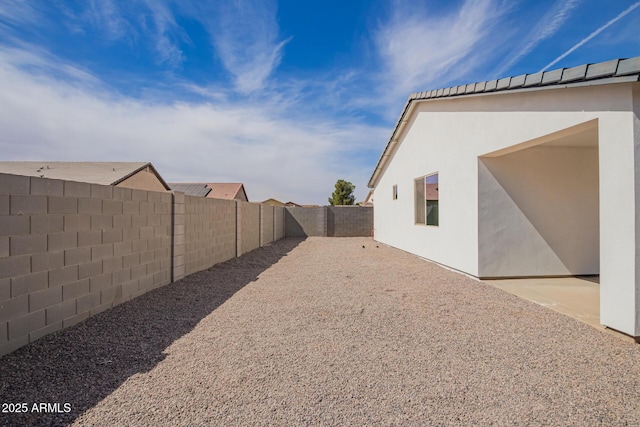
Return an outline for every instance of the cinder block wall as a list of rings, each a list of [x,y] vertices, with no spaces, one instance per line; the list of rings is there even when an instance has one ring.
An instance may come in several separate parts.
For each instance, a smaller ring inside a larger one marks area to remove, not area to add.
[[[290,237],[319,236],[327,237],[327,224],[326,207],[305,208],[303,207],[294,207],[285,209],[285,236]]]
[[[281,207],[274,207],[274,233],[276,241],[285,237],[285,208]]]
[[[171,194],[150,192],[84,183],[0,174],[0,356],[50,333],[71,326],[87,318],[152,289],[169,283],[171,267]]]
[[[261,208],[259,204],[241,201],[236,201],[237,205],[237,222],[238,226],[237,239],[237,256],[247,253],[260,247],[260,212]]]
[[[261,221],[260,236],[260,247],[271,243],[275,240],[275,225],[274,221],[275,217],[275,206],[267,204],[261,204],[260,221]]]
[[[284,237],[284,208],[253,203],[186,196],[182,192],[164,193],[76,182],[0,174],[0,357],[45,335],[73,325],[87,318],[148,291],[237,256]]]
[[[327,206],[327,236],[332,237],[347,237],[370,236],[373,229],[373,206]]]
[[[373,229],[373,207],[367,206],[329,206],[312,208],[300,207],[285,208],[285,233],[287,237],[321,236],[340,237],[370,236]]]
[[[232,200],[225,200],[191,196],[186,195],[185,200],[185,229],[184,240],[185,274],[188,275],[208,268],[218,263],[226,261],[236,256],[236,202]]]

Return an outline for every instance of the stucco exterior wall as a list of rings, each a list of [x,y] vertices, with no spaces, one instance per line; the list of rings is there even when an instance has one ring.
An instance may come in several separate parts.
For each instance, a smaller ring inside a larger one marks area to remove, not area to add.
[[[117,187],[122,187],[126,188],[160,192],[169,192],[154,173],[147,167],[117,184]]]
[[[598,152],[597,147],[558,147],[541,145],[498,157],[479,159],[478,227],[479,241],[479,277],[561,275],[593,275],[599,273],[599,247]]]
[[[548,142],[547,136],[595,121],[598,131],[599,195],[599,233],[601,288],[601,321],[606,325],[632,335],[638,335],[636,254],[638,250],[635,236],[637,211],[638,163],[636,159],[637,121],[637,82],[607,85],[552,88],[534,91],[522,91],[419,102],[410,116],[394,150],[374,189],[375,207],[374,227],[377,240],[475,276],[491,272],[492,276],[556,275],[563,270],[551,254],[548,242],[539,246],[546,255],[541,257],[533,270],[528,267],[518,274],[512,261],[502,266],[490,261],[486,249],[487,242],[479,242],[488,236],[479,225],[479,176],[487,176],[479,157],[491,157],[492,153],[507,149],[513,152]],[[439,226],[416,225],[414,218],[414,178],[437,172],[439,176]],[[501,253],[518,253],[519,241],[502,238]],[[392,185],[398,185],[398,200],[392,200]],[[592,154],[579,169],[591,167],[593,160]],[[580,262],[594,258],[594,253],[588,253]],[[594,271],[586,266],[595,263],[584,261],[584,271]],[[594,245],[594,236],[589,234],[589,245]],[[504,193],[494,196],[497,203]],[[589,216],[585,223],[593,222],[593,216]],[[566,269],[567,275],[576,270]],[[594,204],[590,195],[588,205]]]

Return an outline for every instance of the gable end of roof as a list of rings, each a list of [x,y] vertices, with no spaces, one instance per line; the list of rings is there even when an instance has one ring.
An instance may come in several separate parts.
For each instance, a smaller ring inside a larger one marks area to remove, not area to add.
[[[408,98],[401,114],[368,182],[368,187],[373,189],[376,184],[378,174],[388,159],[390,150],[397,142],[397,136],[402,127],[413,102],[449,97],[472,96],[480,96],[484,94],[502,92],[512,90],[526,90],[545,89],[551,86],[573,86],[579,84],[601,84],[619,82],[631,82],[640,81],[640,55],[639,57],[616,59],[598,63],[580,65],[575,67],[564,68],[504,78],[434,90],[412,93]]]

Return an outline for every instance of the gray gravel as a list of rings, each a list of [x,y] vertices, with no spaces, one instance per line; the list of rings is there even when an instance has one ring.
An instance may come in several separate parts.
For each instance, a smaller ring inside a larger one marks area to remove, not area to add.
[[[0,415],[0,425],[54,424],[101,425],[530,425],[595,426],[640,425],[640,346],[420,259],[364,238],[310,238],[303,240],[286,239],[137,298],[67,330],[56,333],[0,359],[0,402],[68,402],[73,410],[66,414]]]

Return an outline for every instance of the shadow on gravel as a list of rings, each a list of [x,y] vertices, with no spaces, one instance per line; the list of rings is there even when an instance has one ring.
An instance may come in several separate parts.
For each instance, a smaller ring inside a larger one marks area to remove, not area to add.
[[[135,299],[115,307],[71,328],[47,336],[0,359],[0,413],[0,426],[65,425],[71,423],[85,411],[98,403],[133,375],[150,371],[166,357],[163,351],[175,341],[191,331],[200,321],[302,242],[304,238],[286,238],[275,243],[190,276],[166,286],[149,292]],[[8,405],[27,403],[27,413],[6,413],[3,409],[15,412],[16,406]],[[41,412],[33,411],[33,404],[53,404]],[[71,404],[71,411],[65,413],[65,403]]]

